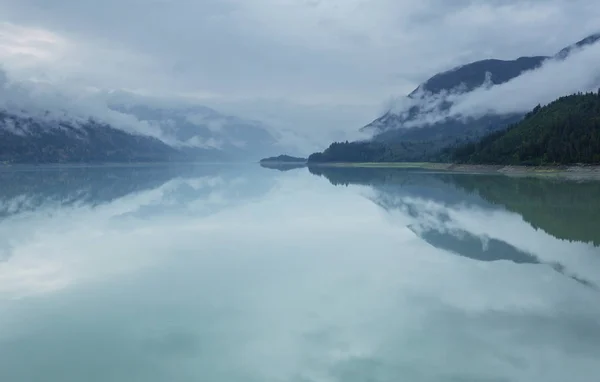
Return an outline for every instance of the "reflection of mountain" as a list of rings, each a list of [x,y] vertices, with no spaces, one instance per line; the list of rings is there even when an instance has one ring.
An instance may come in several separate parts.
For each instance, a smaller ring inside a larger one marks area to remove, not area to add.
[[[8,168],[0,171],[0,181],[3,186],[0,190],[0,216],[6,216],[35,210],[44,205],[55,204],[66,206],[76,204],[81,204],[94,206],[112,201],[130,194],[158,187],[174,177],[184,172],[181,167],[177,168],[169,166],[133,166],[105,167],[101,166],[87,167],[44,167],[24,166]]]
[[[489,262],[505,260],[513,262],[517,264],[545,264],[537,258],[537,257],[514,246],[504,241],[493,238],[482,238],[463,230],[443,232],[435,229],[427,229],[420,232],[410,227],[415,234],[428,243],[433,246],[458,255],[479,261]],[[583,285],[596,288],[595,284],[580,277],[565,273],[565,267],[559,263],[548,264],[556,271],[569,277]]]
[[[389,169],[373,168],[310,167],[311,173],[327,177],[332,184],[358,184],[375,186],[379,189],[392,185],[396,187],[400,186],[404,193],[415,187],[420,187],[418,196],[426,196],[447,202],[466,203],[473,203],[490,208],[500,205],[509,210],[519,214],[534,227],[542,230],[559,239],[588,242],[600,247],[600,232],[595,225],[600,214],[600,182],[578,182],[544,178],[518,178],[494,175],[474,175],[426,172],[422,170]]]
[[[434,246],[475,260],[484,261],[491,261],[508,260],[520,264],[524,264],[528,263],[535,264],[540,262],[536,257],[517,248],[505,242],[495,239],[490,239],[483,241],[478,237],[466,231],[452,232],[442,232],[432,229],[421,232],[413,231],[424,240]]]
[[[375,187],[379,190],[389,190],[386,195],[395,197],[399,195],[425,197],[437,200],[442,200],[446,203],[455,204],[468,202],[480,205],[489,205],[484,200],[476,195],[471,195],[443,180],[441,175],[419,169],[397,169],[375,168],[347,167],[310,166],[309,170],[312,174],[326,177],[334,185],[346,185],[355,184]],[[382,199],[387,198],[381,194]]]
[[[164,192],[163,198],[176,199],[181,203],[192,200],[201,200],[218,190],[225,197],[230,197],[237,202],[257,193],[262,195],[270,189],[269,176],[252,177],[251,185],[240,182],[241,178],[246,177],[256,171],[254,166],[228,165],[198,165],[188,164],[166,165],[69,167],[57,166],[47,166],[37,167],[33,166],[13,167],[0,170],[0,209],[0,218],[16,215],[26,212],[35,212],[44,207],[95,206],[112,202],[127,196],[163,187],[168,183],[172,183]]]
[[[599,243],[595,222],[600,214],[600,202],[591,200],[600,194],[600,183],[559,182],[554,180],[515,178],[500,176],[484,176],[428,172],[420,170],[334,167],[310,167],[313,174],[326,176],[333,185],[361,184],[371,186],[375,192],[372,201],[388,211],[401,211],[411,222],[408,226],[419,238],[439,249],[478,261],[509,261],[519,264],[545,264],[585,285],[593,285],[581,277],[576,276],[562,264],[563,253],[559,251],[557,255],[545,253],[536,243],[529,245],[534,239],[523,236],[522,229],[527,228],[530,236],[540,227],[555,238],[546,240],[567,239],[574,242]],[[512,221],[508,227],[496,228],[494,220],[488,217],[495,212]],[[599,248],[581,243],[589,253],[599,253]],[[506,212],[505,208],[522,216],[525,222]],[[567,247],[574,244],[563,242]]]
[[[182,216],[189,215],[200,216],[209,215],[262,198],[274,185],[275,174],[265,173],[255,166],[249,165],[240,166],[233,165],[218,168],[217,172],[211,175],[195,173],[191,176],[175,178],[161,187],[161,198],[141,205],[136,211],[131,212],[129,216],[140,218],[149,218],[164,215],[173,215]],[[260,175],[256,172],[260,171]]]

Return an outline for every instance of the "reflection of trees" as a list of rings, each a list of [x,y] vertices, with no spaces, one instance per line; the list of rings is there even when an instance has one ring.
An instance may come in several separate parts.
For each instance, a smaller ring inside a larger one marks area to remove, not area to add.
[[[274,170],[283,171],[288,171],[298,169],[305,167],[306,167],[306,164],[302,163],[295,163],[275,162],[261,162],[260,165],[261,167]]]
[[[438,173],[403,169],[323,167],[309,168],[312,174],[325,176],[334,185],[360,184],[373,186],[377,189],[395,187],[398,193],[405,193],[416,187],[421,189],[418,196],[435,199],[446,203],[454,201],[473,202],[480,204],[500,205],[509,210],[519,214],[535,228],[540,229],[557,238],[566,240],[588,242],[600,247],[600,230],[597,225],[600,214],[600,182],[589,181],[579,182],[545,178],[517,178],[498,175],[479,175]]]
[[[483,176],[463,174],[455,174],[399,169],[332,167],[312,167],[311,173],[324,176],[334,185],[358,184],[371,186],[376,192],[372,200],[386,210],[400,210],[413,218],[415,223],[408,227],[424,241],[435,247],[451,253],[479,261],[492,261],[505,260],[520,264],[543,264],[538,255],[524,251],[506,241],[474,234],[454,224],[447,211],[454,206],[467,205],[485,209],[497,209],[499,205],[518,213],[535,228],[540,227],[556,238],[598,243],[598,238],[594,223],[600,211],[597,201],[592,201],[595,195],[600,195],[600,183],[581,183],[553,181],[545,179],[513,178],[502,176]],[[586,286],[595,285],[567,271],[562,264],[550,262],[546,265]],[[494,222],[481,222],[488,226]]]
[[[502,205],[509,210],[519,214],[535,228],[541,229],[557,238],[574,241],[591,242],[596,246],[600,246],[600,230],[597,225],[600,220],[600,182],[590,181],[584,182],[564,181],[555,179],[535,178],[512,178],[501,176],[464,176],[456,175],[447,178],[453,185],[457,185],[469,192],[475,192],[485,199],[492,203]]]
[[[79,203],[93,206],[112,201],[130,194],[158,187],[173,178],[185,172],[182,168],[156,165],[150,166],[142,165],[140,166],[104,166],[82,167],[65,166],[43,167],[26,166],[20,167],[13,167],[0,171],[0,182],[3,186],[0,190],[0,216],[5,216],[27,211],[33,211],[40,206],[52,203],[66,206]]]

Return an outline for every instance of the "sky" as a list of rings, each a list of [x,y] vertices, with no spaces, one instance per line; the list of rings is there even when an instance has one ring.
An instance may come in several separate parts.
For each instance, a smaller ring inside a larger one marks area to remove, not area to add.
[[[435,73],[472,61],[491,57],[509,59],[525,55],[548,55],[600,29],[600,1],[589,0],[211,0],[0,0],[0,63],[11,80],[24,80],[53,85],[70,93],[121,90],[157,97],[190,100],[238,116],[262,120],[272,125],[330,139],[350,134],[380,115],[391,98],[406,94]]]

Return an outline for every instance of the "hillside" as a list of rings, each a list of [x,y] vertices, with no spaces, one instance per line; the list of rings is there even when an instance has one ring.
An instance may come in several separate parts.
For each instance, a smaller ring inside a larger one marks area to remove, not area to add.
[[[438,151],[446,147],[475,141],[490,133],[502,130],[520,120],[524,115],[520,113],[499,114],[490,112],[482,116],[465,118],[461,116],[444,118],[436,122],[423,122],[429,120],[431,115],[443,115],[454,105],[453,96],[469,94],[481,87],[492,87],[503,84],[520,76],[524,73],[538,68],[548,59],[564,60],[576,49],[597,43],[600,39],[600,34],[594,34],[549,56],[541,56],[523,57],[512,60],[489,59],[473,62],[435,75],[420,85],[400,103],[408,105],[399,109],[393,108],[360,130],[373,134],[373,141],[389,145],[404,143],[406,148],[396,146],[395,155],[399,160],[408,161],[417,160],[422,161],[431,160],[431,151]],[[426,146],[429,152],[418,155],[419,149],[414,146]]]
[[[145,123],[162,133],[164,140],[122,129],[122,125],[116,127],[100,118],[86,117],[68,112],[59,113],[41,109],[33,104],[0,106],[0,163],[78,163],[125,162],[207,161],[256,160],[262,155],[275,152],[280,150],[275,138],[257,122],[241,120],[235,117],[224,116],[211,109],[199,107],[183,109],[166,109],[137,106],[128,109],[113,107],[114,111],[131,118],[132,122]]]
[[[112,101],[110,105],[111,109],[134,117],[138,120],[148,123],[159,128],[165,136],[173,137],[177,141],[185,145],[193,147],[199,147],[221,151],[229,158],[237,160],[257,160],[263,156],[274,154],[285,148],[278,146],[277,140],[262,123],[222,114],[208,107],[193,105],[167,106],[153,105],[151,101],[135,98],[128,103]]]
[[[149,162],[166,161],[186,158],[183,153],[155,138],[132,134],[92,120],[83,122],[63,121],[49,121],[17,115],[4,111],[0,111],[0,162],[9,163],[45,163],[90,162]]]
[[[466,144],[449,152],[450,160],[461,163],[510,164],[538,165],[547,164],[600,163],[600,90],[598,93],[580,94],[562,97],[549,105],[542,107],[537,107],[520,122],[512,126],[507,130],[488,135],[479,142]]]
[[[444,117],[435,122],[422,122],[429,120],[431,116],[443,116],[452,106],[456,95],[464,95],[483,87],[490,88],[505,83],[541,66],[548,59],[564,60],[579,48],[600,42],[600,34],[593,34],[576,43],[564,48],[552,56],[521,57],[515,60],[503,60],[491,59],[474,62],[435,75],[423,83],[406,97],[406,106],[398,110],[392,108],[379,118],[360,130],[373,134],[373,138],[367,141],[347,142],[335,142],[322,152],[309,156],[309,162],[414,162],[447,160],[450,148],[467,145],[495,133],[499,133],[523,119],[525,113],[496,114],[492,112],[476,117]]]
[[[144,97],[125,92],[112,92],[74,101],[70,95],[51,85],[42,88],[37,84],[25,81],[1,82],[4,73],[0,68],[0,163],[66,163],[208,161],[254,160],[283,151],[294,151],[293,147],[281,145],[279,137],[275,137],[263,123],[222,114],[210,108],[176,99]]]

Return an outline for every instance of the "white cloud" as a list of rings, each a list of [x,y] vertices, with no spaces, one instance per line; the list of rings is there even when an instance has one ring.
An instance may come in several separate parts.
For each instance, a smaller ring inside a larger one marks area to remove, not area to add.
[[[400,0],[332,0],[328,1],[286,0],[174,0],[170,1],[108,0],[100,2],[22,0],[0,3],[0,12],[9,23],[0,25],[0,58],[8,70],[21,78],[48,80],[60,86],[103,89],[127,89],[143,94],[165,97],[190,96],[205,104],[226,108],[228,112],[260,119],[278,119],[283,127],[317,136],[321,145],[332,135],[348,135],[379,115],[383,101],[390,96],[404,94],[435,73],[465,62],[492,57],[508,59],[524,55],[550,54],[596,30],[600,12],[600,3],[593,0],[488,0],[484,1]],[[250,109],[258,103],[265,105],[258,111]],[[281,104],[289,105],[285,111],[275,110]],[[296,122],[299,114],[303,115],[302,122]]]
[[[450,111],[450,115],[458,115],[477,116],[488,112],[503,113],[525,112],[531,110],[537,104],[547,104],[562,96],[582,91],[583,92],[597,90],[600,85],[600,68],[598,64],[600,60],[600,45],[598,43],[579,51],[573,52],[565,61],[549,60],[540,68],[526,73],[504,84],[488,88],[482,87],[466,95],[457,97],[455,106]]]
[[[600,60],[600,42],[583,48],[573,50],[565,60],[553,59],[546,60],[540,68],[529,71],[501,85],[490,86],[491,73],[482,79],[482,86],[466,93],[465,89],[459,88],[434,94],[420,90],[412,97],[400,97],[390,100],[388,110],[397,115],[406,118],[411,107],[419,106],[419,115],[403,124],[404,127],[418,127],[433,124],[449,118],[475,118],[490,114],[502,114],[525,113],[532,110],[538,104],[545,105],[563,96],[581,92],[596,91],[600,85],[600,69],[597,64]],[[449,101],[452,105],[448,110],[447,106]]]
[[[160,139],[170,144],[176,144],[175,139],[164,135],[160,128],[139,120],[132,116],[109,109],[106,103],[100,102],[96,99],[93,92],[66,88],[59,89],[51,83],[32,81],[11,81],[7,79],[0,81],[0,107],[28,117],[42,118],[48,121],[63,121],[67,120],[77,124],[88,121],[90,118],[110,124],[115,127],[131,133],[143,134]],[[0,78],[8,78],[5,74],[0,69]]]

